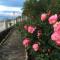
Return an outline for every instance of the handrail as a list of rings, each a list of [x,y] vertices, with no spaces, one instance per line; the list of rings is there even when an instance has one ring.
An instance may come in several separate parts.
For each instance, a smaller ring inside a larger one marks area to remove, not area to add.
[[[14,27],[11,27],[9,31],[5,37],[4,37],[0,43],[0,46],[6,41],[11,34],[11,33],[14,29]]]
[[[13,28],[11,27],[1,32],[0,33],[0,43],[2,39],[5,38],[5,37],[8,33],[10,30],[11,29]]]

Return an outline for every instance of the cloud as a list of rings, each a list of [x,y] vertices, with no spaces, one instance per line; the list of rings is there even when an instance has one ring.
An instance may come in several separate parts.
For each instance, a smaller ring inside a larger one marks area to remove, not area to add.
[[[21,8],[23,7],[12,7],[1,5],[0,6],[0,11],[21,11]]]
[[[19,16],[21,16],[20,12],[13,13],[12,11],[11,13],[9,12],[4,13],[6,12],[0,12],[0,16],[16,16],[14,17]]]
[[[21,11],[22,7],[10,7],[2,5],[0,5],[0,17],[1,15],[8,16],[18,16],[22,14],[22,9]],[[5,11],[6,11],[6,12],[5,13]]]

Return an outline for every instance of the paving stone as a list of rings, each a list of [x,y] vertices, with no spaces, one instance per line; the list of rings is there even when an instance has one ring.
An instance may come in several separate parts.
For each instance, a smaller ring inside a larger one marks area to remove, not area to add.
[[[21,42],[18,40],[19,38],[17,33],[15,32],[18,30],[14,30],[10,36],[6,41],[2,47],[0,49],[0,60],[25,60],[25,51],[24,47],[23,47]]]

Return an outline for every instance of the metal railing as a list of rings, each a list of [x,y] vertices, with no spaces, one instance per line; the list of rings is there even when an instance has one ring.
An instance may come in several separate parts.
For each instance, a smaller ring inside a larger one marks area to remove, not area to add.
[[[14,26],[11,27],[5,30],[0,33],[0,45],[3,44],[8,38],[10,34],[11,36],[11,33],[14,28]]]

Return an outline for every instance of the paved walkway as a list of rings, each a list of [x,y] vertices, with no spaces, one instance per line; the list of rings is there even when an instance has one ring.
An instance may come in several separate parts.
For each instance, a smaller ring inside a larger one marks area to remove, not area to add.
[[[19,38],[17,33],[15,32],[18,30],[14,30],[14,32],[13,30],[11,35],[4,44],[5,45],[1,47],[0,50],[0,60],[25,60],[25,50],[23,46],[22,45],[21,41],[19,41]]]

